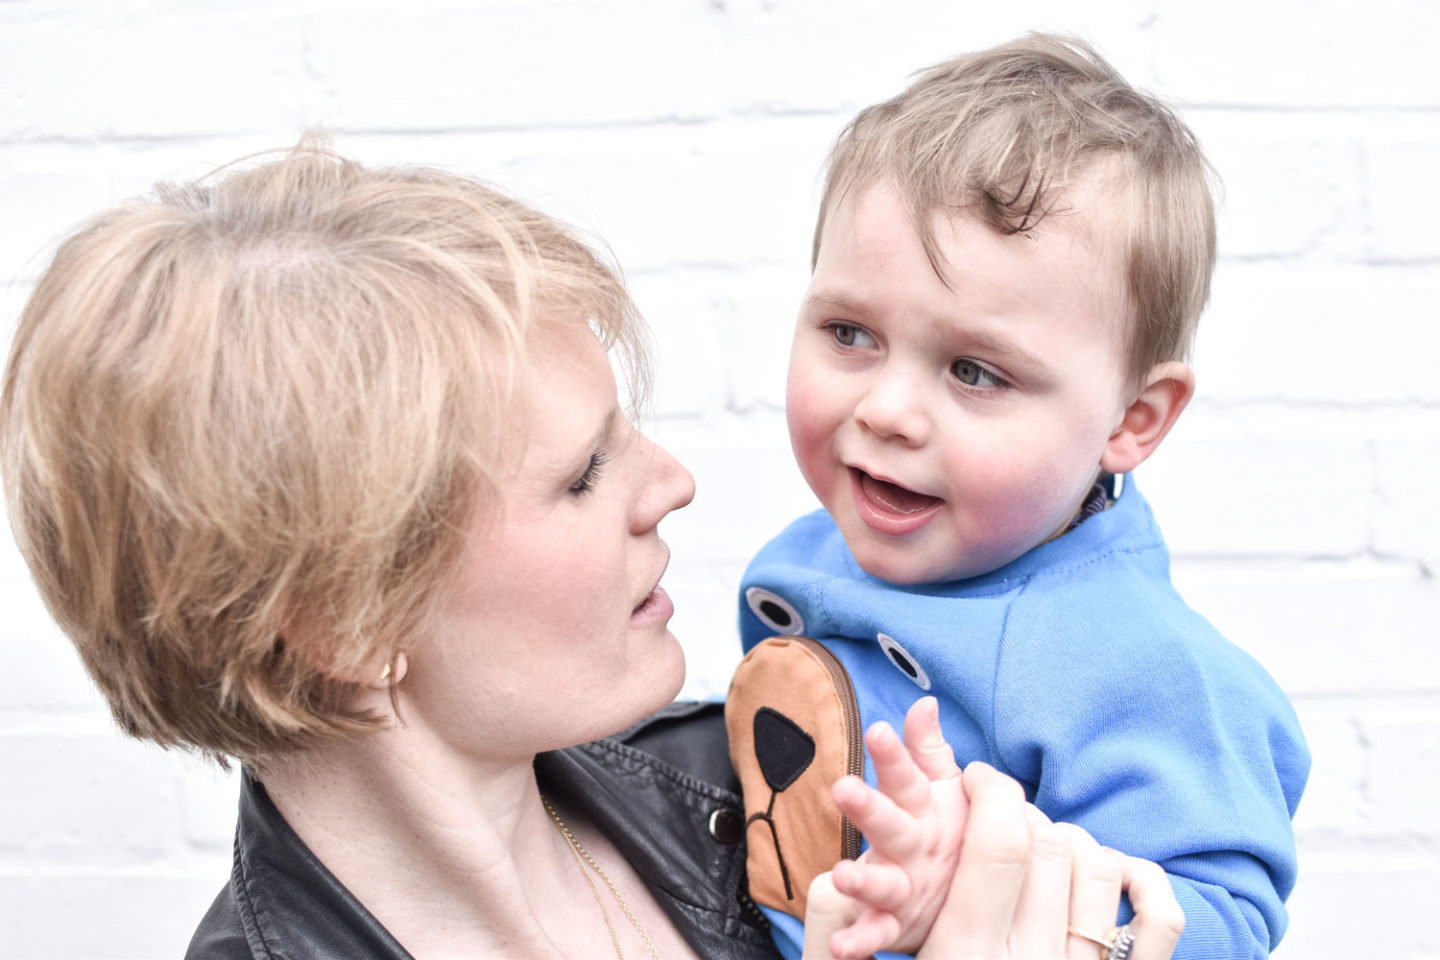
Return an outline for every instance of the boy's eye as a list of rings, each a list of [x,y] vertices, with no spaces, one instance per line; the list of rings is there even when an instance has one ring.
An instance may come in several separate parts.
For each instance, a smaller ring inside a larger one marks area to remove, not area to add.
[[[996,388],[1008,386],[1007,382],[975,361],[968,358],[961,358],[954,361],[951,366],[951,373],[963,384],[974,387],[987,387]]]
[[[850,347],[866,347],[874,345],[874,340],[867,332],[857,325],[836,321],[828,324],[827,326],[835,340],[840,345]]]

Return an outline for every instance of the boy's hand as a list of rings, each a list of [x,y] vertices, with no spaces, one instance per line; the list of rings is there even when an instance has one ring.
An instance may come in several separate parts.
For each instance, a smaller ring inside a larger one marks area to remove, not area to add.
[[[802,950],[802,960],[837,960],[831,951],[830,941],[833,934],[853,923],[863,908],[857,901],[838,892],[833,884],[831,871],[816,876],[808,889],[807,904],[804,918],[804,938]]]
[[[879,789],[872,789],[855,776],[837,781],[831,793],[838,807],[866,837],[870,845],[858,861],[839,861],[832,872],[833,888],[863,905],[853,923],[831,934],[830,949],[837,958],[864,958],[882,949],[914,953],[925,940],[949,890],[959,856],[968,807],[958,766],[939,726],[937,701],[931,696],[917,701],[906,714],[904,744],[888,724],[876,723],[866,733],[866,743],[875,770]]]

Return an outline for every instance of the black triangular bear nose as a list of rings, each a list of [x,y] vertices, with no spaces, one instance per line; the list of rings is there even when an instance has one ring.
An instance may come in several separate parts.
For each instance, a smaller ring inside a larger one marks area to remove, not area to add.
[[[798,778],[815,758],[815,744],[813,738],[786,716],[768,707],[761,707],[754,715],[754,732],[755,754],[766,783],[776,792],[782,792]]]

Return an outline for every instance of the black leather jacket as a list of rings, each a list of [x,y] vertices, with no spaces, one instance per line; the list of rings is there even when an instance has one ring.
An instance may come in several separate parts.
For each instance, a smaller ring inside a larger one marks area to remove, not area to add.
[[[743,817],[738,784],[731,770],[722,708],[718,703],[675,704],[616,737],[538,756],[534,764],[541,789],[603,831],[633,866],[699,957],[726,960],[776,960],[778,955],[761,916],[745,895]],[[367,958],[411,960],[410,955],[320,862],[283,820],[258,780],[243,778],[232,875],[200,924],[187,951],[187,960],[299,960],[303,958]]]

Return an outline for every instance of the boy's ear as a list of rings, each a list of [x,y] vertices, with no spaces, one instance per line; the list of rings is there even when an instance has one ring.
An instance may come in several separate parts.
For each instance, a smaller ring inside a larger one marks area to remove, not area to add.
[[[1156,365],[1150,370],[1137,397],[1126,409],[1121,422],[1108,440],[1100,462],[1101,468],[1111,474],[1128,473],[1150,456],[1168,433],[1194,394],[1195,384],[1194,374],[1186,364],[1178,361],[1168,361]]]

